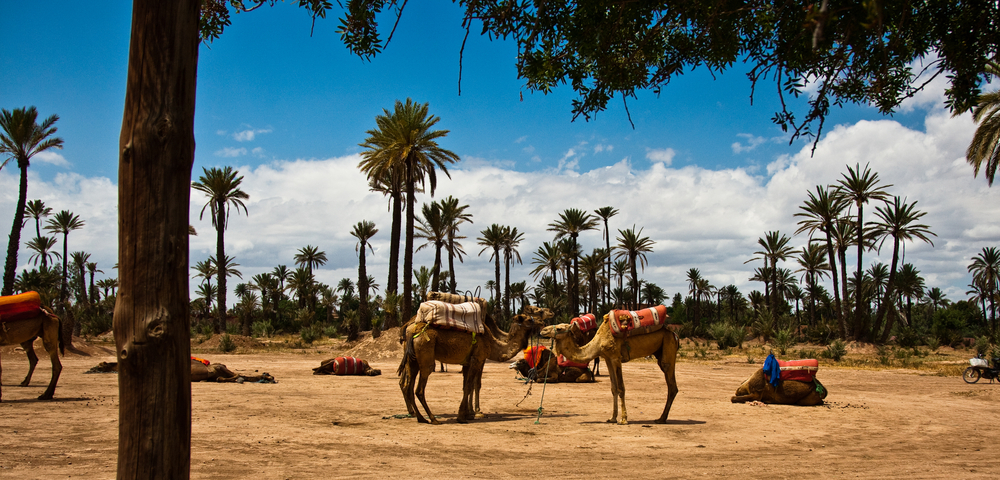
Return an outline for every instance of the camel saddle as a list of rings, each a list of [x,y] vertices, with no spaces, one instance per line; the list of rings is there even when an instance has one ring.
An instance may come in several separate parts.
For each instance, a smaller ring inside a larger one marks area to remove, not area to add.
[[[818,370],[818,360],[814,359],[810,359],[783,361],[777,359],[770,353],[765,360],[763,368],[766,380],[775,387],[780,379],[782,381],[789,380],[805,382],[810,382],[814,381]],[[775,373],[777,373],[777,377],[775,379]]]
[[[573,324],[577,324],[581,332],[587,332],[597,328],[596,316],[592,313],[588,313],[572,319],[570,323]]]
[[[586,363],[574,362],[569,360],[560,353],[557,357],[557,365],[561,368],[573,367],[580,368],[588,368],[590,363]]]
[[[418,320],[436,328],[460,330],[480,334],[484,334],[484,311],[478,302],[469,302],[454,304],[441,301],[432,300],[421,303],[417,315]]]
[[[32,318],[36,317],[42,313],[40,295],[36,292],[31,291],[20,294],[11,296],[0,296],[0,322],[10,322]]]
[[[664,305],[657,306],[637,311],[619,310],[612,310],[606,317],[606,321],[608,321],[613,337],[620,337],[650,333],[663,328],[669,318]]]
[[[335,357],[331,363],[332,371],[333,375],[361,375],[365,373],[365,362],[361,359],[354,357]]]
[[[542,356],[543,352],[547,350],[547,347],[543,346],[530,346],[523,351],[524,358],[530,368],[535,368]]]

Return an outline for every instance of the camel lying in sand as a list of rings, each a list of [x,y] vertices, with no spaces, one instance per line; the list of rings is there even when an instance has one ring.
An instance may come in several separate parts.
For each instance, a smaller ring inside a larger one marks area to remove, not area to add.
[[[19,295],[0,297],[0,304],[3,308],[3,313],[0,313],[0,345],[20,345],[25,351],[29,361],[29,371],[20,386],[28,386],[38,361],[32,345],[36,337],[42,337],[43,345],[50,357],[52,368],[50,382],[46,390],[37,399],[48,400],[52,399],[62,368],[59,353],[64,351],[60,319],[45,307],[41,307],[39,295],[35,292],[27,292]]]
[[[608,423],[628,424],[625,400],[625,388],[622,376],[622,364],[633,359],[654,355],[657,360],[657,364],[664,374],[668,388],[668,395],[662,415],[654,421],[661,424],[666,422],[673,401],[678,391],[675,372],[676,357],[679,347],[679,339],[674,332],[666,328],[619,337],[615,337],[612,333],[609,316],[605,315],[604,321],[598,328],[593,340],[582,346],[577,343],[573,330],[580,327],[576,324],[561,324],[542,328],[540,335],[547,338],[555,338],[557,351],[573,362],[585,363],[599,356],[603,358],[608,368],[613,397],[613,413]],[[619,400],[622,413],[621,422],[617,421]]]
[[[560,356],[553,354],[547,347],[542,346],[538,347],[528,347],[537,349],[537,360],[531,362],[525,357],[510,364],[509,368],[517,371],[520,377],[540,383],[594,383],[594,373],[584,364],[574,364],[563,357],[560,363]],[[526,349],[526,356],[530,355]],[[532,363],[536,364],[533,368]]]
[[[201,359],[191,358],[191,382],[202,382],[202,381],[226,383],[277,383],[273,376],[267,373],[262,373],[258,375],[254,375],[238,374],[228,369],[225,365],[216,363],[204,363]],[[118,362],[101,362],[101,363],[84,373],[118,373]]]
[[[372,368],[367,361],[353,357],[335,357],[337,358],[328,359],[321,362],[320,366],[313,369],[313,375],[353,375],[376,376],[381,375],[381,370]]]
[[[809,382],[790,380],[779,380],[777,387],[773,386],[767,381],[763,369],[758,369],[736,389],[736,395],[731,398],[732,403],[745,403],[751,401],[758,401],[768,404],[778,404],[808,406],[822,405],[828,393],[825,387],[816,380]]]

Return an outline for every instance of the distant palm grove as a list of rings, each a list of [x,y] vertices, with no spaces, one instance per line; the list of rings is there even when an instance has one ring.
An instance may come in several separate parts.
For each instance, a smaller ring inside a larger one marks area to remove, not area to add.
[[[245,205],[251,196],[241,189],[243,178],[233,167],[205,168],[191,187],[204,203],[200,215],[209,215],[216,234],[216,254],[190,266],[197,293],[190,303],[192,333],[262,336],[297,334],[306,345],[325,335],[356,339],[362,331],[379,332],[405,323],[429,291],[466,293],[487,298],[491,314],[503,326],[528,304],[551,308],[558,323],[590,311],[599,315],[614,308],[635,309],[664,303],[682,336],[712,338],[720,349],[739,346],[754,337],[781,347],[804,341],[826,344],[837,339],[902,345],[955,345],[980,336],[995,344],[998,336],[997,304],[1000,282],[1000,249],[986,246],[965,266],[972,277],[966,299],[950,299],[920,276],[920,260],[903,256],[907,245],[917,242],[932,244],[937,234],[920,220],[925,215],[904,192],[893,192],[869,166],[848,166],[841,176],[806,192],[793,216],[799,225],[796,232],[764,231],[758,241],[758,250],[747,254],[747,279],[761,284],[761,289],[744,293],[735,285],[712,285],[695,265],[686,270],[687,291],[669,293],[642,277],[656,242],[643,234],[643,226],[614,226],[618,209],[608,205],[591,211],[573,208],[557,213],[546,227],[553,237],[539,245],[524,245],[524,225],[491,224],[474,227],[474,209],[453,196],[433,200],[441,175],[450,179],[447,167],[460,157],[437,144],[449,131],[434,129],[440,118],[429,114],[429,106],[406,99],[379,114],[363,141],[359,170],[367,176],[370,189],[386,196],[393,221],[387,228],[359,218],[349,234],[356,240],[357,275],[330,286],[317,281],[314,272],[329,261],[321,246],[303,245],[287,263],[245,279],[235,258],[225,253],[228,222],[252,213]],[[1,110],[0,153],[8,155],[0,167],[17,164],[21,183],[4,267],[3,295],[33,290],[64,316],[66,330],[94,336],[111,330],[117,287],[113,266],[98,267],[84,250],[69,252],[70,234],[87,226],[84,218],[38,199],[28,200],[27,170],[34,154],[62,147],[53,115],[38,123],[36,109]],[[457,274],[456,263],[470,262],[474,252],[477,261],[490,263],[495,275],[484,285],[471,285]],[[374,237],[389,234],[388,274],[373,271],[365,262]],[[511,266],[527,261],[531,264],[530,278],[511,278]],[[434,253],[431,265],[414,266],[413,255],[422,250]],[[891,254],[890,264],[864,261],[874,250]],[[17,273],[21,243],[31,252],[26,268]],[[227,298],[230,282],[235,280],[234,299]],[[996,162],[986,165],[991,183]],[[23,229],[36,235],[22,242]]]

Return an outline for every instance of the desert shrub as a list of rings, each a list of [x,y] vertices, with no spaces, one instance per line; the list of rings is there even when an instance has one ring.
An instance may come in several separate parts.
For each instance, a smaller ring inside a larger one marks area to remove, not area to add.
[[[323,332],[321,328],[316,325],[307,327],[303,327],[300,331],[300,337],[302,341],[306,344],[311,344],[317,340],[321,338]]]
[[[775,328],[775,319],[772,313],[766,308],[761,308],[758,312],[751,326],[751,330],[754,335],[760,337],[765,342],[769,341],[774,334]]]
[[[338,330],[336,326],[331,325],[326,327],[322,330],[324,335],[329,338],[339,338],[339,334]]]
[[[984,336],[981,336],[976,339],[975,346],[976,353],[980,355],[985,355],[989,351],[990,347],[990,342],[988,337]]]
[[[887,366],[891,364],[891,358],[892,352],[891,348],[885,345],[879,345],[876,352],[876,356],[880,364]]]
[[[81,332],[85,335],[91,336],[95,335],[99,335],[112,329],[113,325],[113,316],[94,311],[89,313],[85,313],[80,316]]]
[[[934,352],[940,348],[941,342],[937,336],[932,335],[927,338],[926,343],[929,348],[931,352]]]
[[[788,349],[795,344],[795,337],[793,333],[790,329],[782,329],[775,333],[774,342],[773,341],[775,348],[777,348],[780,355],[785,355]]]
[[[900,328],[897,333],[897,337],[896,341],[899,346],[905,348],[911,348],[921,344],[922,343],[922,339],[919,333],[913,328]]]
[[[735,347],[742,347],[745,331],[742,327],[736,326],[726,322],[718,322],[709,326],[709,333],[716,341],[719,350],[724,350],[731,349]]]
[[[269,320],[260,320],[252,323],[251,328],[251,335],[256,338],[257,337],[262,337],[267,338],[275,334],[275,330],[271,321]]]
[[[838,362],[846,355],[846,344],[840,339],[836,339],[828,346],[824,352],[824,356]]]
[[[226,353],[231,352],[236,349],[236,344],[228,333],[223,333],[220,339],[219,344],[219,348],[221,352]]]
[[[225,332],[231,335],[236,335],[240,334],[241,326],[239,323],[227,323],[226,325]]]

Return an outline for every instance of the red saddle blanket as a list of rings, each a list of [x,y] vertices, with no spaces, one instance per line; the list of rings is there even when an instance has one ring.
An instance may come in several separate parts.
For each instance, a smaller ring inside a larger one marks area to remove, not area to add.
[[[38,316],[41,312],[41,303],[39,294],[33,291],[29,291],[18,295],[0,297],[0,322],[5,322],[22,320]]]
[[[582,332],[587,332],[597,328],[596,317],[593,313],[588,313],[572,319],[570,323],[573,324],[577,324]]]
[[[557,363],[559,367],[564,368],[570,367],[583,368],[588,368],[589,363],[574,362],[567,359],[561,354],[557,358]]]
[[[210,365],[210,361],[206,359],[202,359],[197,357],[191,356],[191,360],[197,362],[199,362],[207,366]]]
[[[530,368],[535,368],[544,352],[548,349],[544,346],[530,346],[523,351],[525,361],[527,362]]]
[[[336,357],[333,362],[333,375],[360,375],[364,373],[364,366],[365,364],[363,360],[355,357]]]
[[[617,310],[612,310],[607,317],[613,336],[617,337],[649,333],[657,330],[663,327],[669,318],[664,305],[658,306],[637,311]]]
[[[780,372],[779,378],[783,381],[790,380],[806,382],[810,382],[815,379],[818,369],[818,360],[814,359],[803,359],[805,360],[778,361]]]
[[[483,321],[484,313],[480,304],[476,302],[470,302],[454,304],[435,300],[421,302],[418,312],[418,319],[438,328],[461,330],[480,334],[484,333],[484,326]]]

